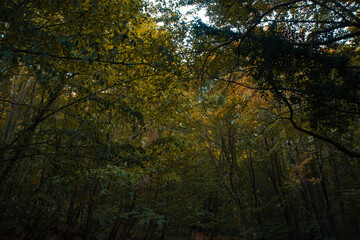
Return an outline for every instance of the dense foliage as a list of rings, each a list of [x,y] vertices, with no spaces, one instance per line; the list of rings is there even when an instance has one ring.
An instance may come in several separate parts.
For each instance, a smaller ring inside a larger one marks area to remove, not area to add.
[[[0,10],[0,239],[228,239],[360,239],[360,223],[360,68],[359,63],[360,5],[357,1],[323,0],[270,1],[208,0],[179,1],[111,0],[4,0]],[[182,6],[207,9],[209,23],[198,20],[187,22],[178,10]]]

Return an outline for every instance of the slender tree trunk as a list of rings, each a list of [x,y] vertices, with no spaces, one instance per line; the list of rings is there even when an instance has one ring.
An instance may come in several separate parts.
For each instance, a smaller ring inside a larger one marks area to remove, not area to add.
[[[342,225],[344,229],[344,233],[345,239],[354,239],[353,232],[351,228],[349,227],[351,226],[348,220],[348,217],[346,212],[345,209],[344,203],[340,200],[339,203],[339,205],[341,213]],[[335,185],[340,198],[341,200],[341,188],[340,179],[338,174],[338,170],[335,162],[333,158],[331,157],[330,159],[330,163],[332,167],[334,176],[335,178]],[[354,232],[356,233],[357,229],[356,228]]]
[[[249,173],[250,178],[252,186],[253,196],[254,198],[255,208],[257,208],[259,207],[259,203],[257,193],[256,180],[255,173],[253,165],[253,159],[251,155],[251,152],[248,152],[250,166]],[[261,220],[259,212],[257,210],[256,216],[257,214],[257,220],[259,225],[261,225]]]
[[[324,176],[323,167],[321,161],[320,156],[318,152],[316,152],[315,156],[317,160],[320,177],[320,183],[322,191],[321,192],[323,196],[324,200],[325,208],[325,214],[328,221],[330,227],[329,231],[330,231],[332,236],[335,236],[335,238],[341,240],[341,238],[338,233],[337,229],[337,225],[334,218],[330,201],[327,188],[326,186],[326,182],[327,182]]]

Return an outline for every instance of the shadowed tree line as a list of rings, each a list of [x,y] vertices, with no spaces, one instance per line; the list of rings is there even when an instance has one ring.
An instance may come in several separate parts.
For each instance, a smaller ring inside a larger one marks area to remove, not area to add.
[[[227,1],[223,0],[165,1],[150,2],[139,0],[109,1],[105,0],[85,1],[5,0],[0,9],[0,237],[4,239],[218,239],[286,239],[299,240],[322,239],[360,239],[359,172],[360,145],[359,98],[359,55],[360,15],[358,1]],[[200,21],[186,22],[178,9],[182,6],[191,6],[195,9],[206,8],[210,21],[206,24]]]

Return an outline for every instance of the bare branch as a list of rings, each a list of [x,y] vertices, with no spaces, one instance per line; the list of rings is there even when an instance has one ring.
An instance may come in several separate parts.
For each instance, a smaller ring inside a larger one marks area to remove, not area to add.
[[[19,49],[0,49],[0,51],[6,51],[10,50],[12,52],[29,54],[34,55],[44,56],[48,56],[53,58],[62,59],[79,61],[83,61],[87,60],[87,58],[75,57],[66,56],[62,56],[55,54],[45,53],[32,51]],[[137,65],[154,66],[149,63],[140,62],[138,63],[131,63],[121,62],[111,61],[96,59],[88,59],[94,62],[103,63],[107,64],[116,65],[133,66]]]
[[[289,117],[285,119],[290,121],[294,128],[315,138],[328,143],[332,145],[338,150],[342,152],[348,156],[356,158],[360,158],[360,153],[349,150],[348,148],[330,138],[329,137],[320,135],[316,133],[303,128],[296,123],[294,119],[294,111],[291,105],[286,97],[281,94],[276,88],[276,86],[274,86],[275,88],[275,92],[280,99],[282,99],[285,104],[288,108],[290,112],[289,113]]]

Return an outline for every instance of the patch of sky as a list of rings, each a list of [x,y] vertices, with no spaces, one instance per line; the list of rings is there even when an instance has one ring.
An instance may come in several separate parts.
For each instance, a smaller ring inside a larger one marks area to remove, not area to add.
[[[180,7],[179,11],[183,16],[185,21],[189,22],[201,20],[202,22],[206,24],[210,24],[210,20],[208,16],[206,14],[206,8],[195,9],[197,8],[193,6],[182,6],[184,7]]]

